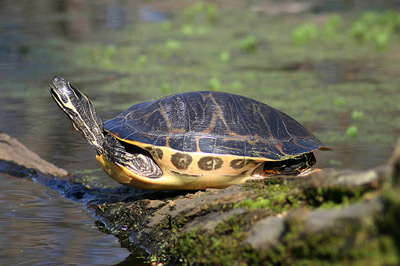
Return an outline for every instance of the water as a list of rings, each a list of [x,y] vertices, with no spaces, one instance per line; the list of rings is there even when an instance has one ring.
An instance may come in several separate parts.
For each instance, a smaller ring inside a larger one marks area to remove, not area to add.
[[[124,47],[124,38],[114,38],[126,28],[136,34],[136,30],[147,23],[159,23],[169,18],[181,7],[177,4],[152,1],[93,1],[55,0],[21,1],[8,0],[0,2],[0,130],[15,137],[46,160],[73,173],[80,173],[97,177],[99,182],[109,185],[118,185],[104,174],[94,158],[95,152],[72,128],[65,115],[52,100],[47,90],[52,75],[66,75],[70,80],[83,86],[94,101],[102,118],[106,120],[118,114],[118,103],[125,104],[148,99],[150,94],[140,90],[130,93],[116,90],[106,92],[98,89],[98,85],[112,85],[130,73],[116,73],[95,68],[74,67],[65,55],[74,44],[119,43]],[[58,193],[32,181],[0,175],[0,265],[45,265],[75,264],[80,265],[111,265],[130,260],[128,251],[121,248],[114,237],[98,232],[94,225],[94,219],[83,209],[82,205],[62,198]],[[334,152],[317,152],[318,166],[357,169],[366,169],[387,161],[391,151],[391,146],[373,142],[367,143],[346,140],[332,143]],[[306,70],[316,72],[321,87],[342,81],[344,75],[339,64],[327,61]],[[346,114],[342,117],[307,125],[314,131],[345,131],[348,122]],[[248,68],[244,70],[253,74],[262,71],[281,72],[289,69]],[[181,72],[190,77],[190,68],[200,64],[197,60],[189,61],[189,67]],[[153,84],[150,74],[137,82]],[[174,79],[177,75],[172,68],[164,80]],[[163,43],[157,36],[153,36],[152,43]],[[178,66],[182,63],[174,57],[169,57]],[[159,97],[162,93],[161,89],[150,97]],[[243,32],[239,31],[231,36],[242,36]],[[200,32],[205,29],[193,27]],[[163,64],[168,65],[167,58]],[[163,87],[161,82],[156,86]]]
[[[65,265],[69,264],[82,265],[114,265],[130,255],[126,249],[121,249],[116,238],[111,235],[101,234],[94,226],[94,219],[78,204],[62,198],[59,194],[30,180],[16,178],[4,175],[0,175],[0,226],[1,237],[0,244],[0,264],[5,265]]]

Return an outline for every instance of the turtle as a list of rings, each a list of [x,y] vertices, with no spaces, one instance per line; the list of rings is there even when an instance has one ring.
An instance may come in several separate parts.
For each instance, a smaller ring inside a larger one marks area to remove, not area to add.
[[[103,123],[96,111],[90,98],[64,78],[54,76],[50,83],[50,94],[61,109],[67,114],[73,126],[96,150],[96,159],[105,172],[119,183],[140,189],[151,190],[202,190],[208,188],[223,188],[244,182],[249,179],[265,178],[272,175],[300,175],[309,171],[316,162],[313,152],[317,150],[330,150],[324,144],[298,122],[283,112],[259,101],[244,96],[218,91],[201,91],[180,93],[133,105],[114,118]]]

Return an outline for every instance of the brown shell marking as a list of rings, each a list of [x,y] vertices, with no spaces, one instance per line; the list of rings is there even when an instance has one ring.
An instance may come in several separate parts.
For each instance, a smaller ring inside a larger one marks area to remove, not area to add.
[[[182,153],[178,152],[174,154],[173,154],[170,159],[173,165],[179,170],[184,170],[188,169],[188,167],[192,162],[193,160],[191,156],[185,153]]]
[[[223,160],[221,158],[212,156],[205,156],[199,159],[198,164],[199,169],[206,171],[216,170],[221,168],[223,164]]]
[[[241,169],[243,168],[245,164],[245,160],[243,159],[234,159],[236,160],[232,160],[230,163],[230,167],[234,169]]]
[[[157,157],[157,158],[161,160],[163,157],[163,151],[161,149],[157,148],[155,149],[154,150],[155,154]]]
[[[190,153],[177,152],[176,150],[166,147],[156,146],[154,147],[149,146],[143,147],[152,154],[155,161],[161,168],[164,173],[169,172],[175,175],[200,176],[209,176],[210,179],[213,176],[232,176],[246,174],[251,175],[251,172],[261,163],[266,160],[260,157],[260,160],[248,159],[242,156],[226,155],[211,155],[207,153],[198,152]],[[162,154],[162,158],[157,154]]]

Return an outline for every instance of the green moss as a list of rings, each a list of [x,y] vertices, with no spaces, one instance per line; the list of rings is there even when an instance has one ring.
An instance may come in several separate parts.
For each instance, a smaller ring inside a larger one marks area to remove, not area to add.
[[[388,236],[393,237],[395,244],[397,248],[397,254],[400,254],[400,230],[399,226],[400,216],[400,190],[399,185],[387,188],[383,194],[384,207],[385,206],[384,214],[382,217],[378,217],[378,223],[380,231]],[[398,255],[397,262],[400,263],[400,259]]]
[[[322,188],[313,188],[305,189],[302,194],[301,198],[306,201],[307,205],[316,208],[320,208],[322,209],[327,208],[331,208],[337,206],[345,206],[350,204],[359,201],[365,193],[373,190],[369,188],[346,188],[334,187],[330,188],[324,187],[326,188],[320,187]]]
[[[281,213],[293,208],[297,208],[299,206],[299,202],[294,195],[288,195],[285,193],[274,193],[273,195],[266,197],[258,197],[254,199],[247,199],[239,202],[234,205],[234,208],[246,208],[251,210],[256,209],[268,209],[272,214],[276,214]]]
[[[346,231],[326,233],[327,234],[318,234],[314,236],[305,238],[295,232],[288,233],[285,237],[283,244],[272,249],[261,255],[263,261],[269,265],[274,265],[278,264],[289,265],[293,264],[300,265],[365,265],[364,262],[368,265],[397,265],[398,259],[398,255],[393,244],[393,239],[385,236],[381,237],[364,238],[364,236],[369,236],[372,234],[366,232],[367,228],[356,230],[349,228]]]
[[[243,230],[247,222],[245,217],[241,216],[236,216],[218,225],[212,234],[205,232],[200,229],[191,230],[190,232],[182,234],[177,238],[171,237],[169,244],[163,251],[164,253],[168,253],[168,256],[173,258],[175,262],[182,264],[188,264],[193,265],[197,264],[218,265],[233,265],[229,263],[237,260],[237,258],[242,255],[244,250],[251,250],[248,246],[244,244],[244,237],[245,235]]]
[[[396,265],[399,261],[399,256],[394,237],[377,234],[379,230],[374,223],[358,224],[350,224],[339,229],[317,234],[304,236],[302,232],[303,228],[301,219],[289,220],[285,233],[281,240],[281,244],[262,251],[257,251],[253,249],[244,241],[249,224],[252,224],[251,219],[258,216],[250,213],[245,216],[236,216],[218,225],[213,232],[204,231],[200,228],[191,231],[180,235],[171,237],[168,243],[161,252],[173,261],[181,264],[190,265],[206,264],[211,265],[328,265],[341,265],[345,264],[358,265],[368,262],[369,265]]]

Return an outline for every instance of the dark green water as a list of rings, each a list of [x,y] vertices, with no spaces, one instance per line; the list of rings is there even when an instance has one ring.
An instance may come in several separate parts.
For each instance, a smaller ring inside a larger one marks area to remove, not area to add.
[[[101,117],[106,121],[132,104],[166,94],[197,90],[222,90],[245,95],[267,103],[288,113],[314,132],[320,139],[333,148],[333,152],[317,152],[318,166],[351,169],[367,169],[387,161],[400,130],[399,88],[400,54],[398,39],[393,38],[386,51],[377,53],[371,46],[358,46],[348,39],[345,33],[332,40],[315,41],[304,47],[293,46],[290,33],[301,23],[312,22],[322,27],[332,14],[320,7],[311,9],[312,13],[289,14],[285,13],[271,14],[269,3],[229,1],[217,8],[212,4],[166,1],[45,1],[10,1],[0,1],[0,130],[15,137],[43,158],[71,172],[91,176],[101,183],[118,186],[100,170],[94,157],[94,151],[72,128],[66,117],[53,101],[48,93],[48,84],[53,75],[63,76],[85,91],[93,100]],[[101,234],[94,226],[94,220],[79,204],[63,199],[59,194],[31,181],[0,175],[0,264],[37,265],[113,265],[125,260],[130,252],[121,248],[114,237]],[[330,9],[341,11],[345,21],[343,28],[363,11],[355,5],[348,9],[334,1],[328,1]],[[355,137],[345,132],[351,126],[356,126],[359,133]],[[249,36],[256,36],[254,52]]]

